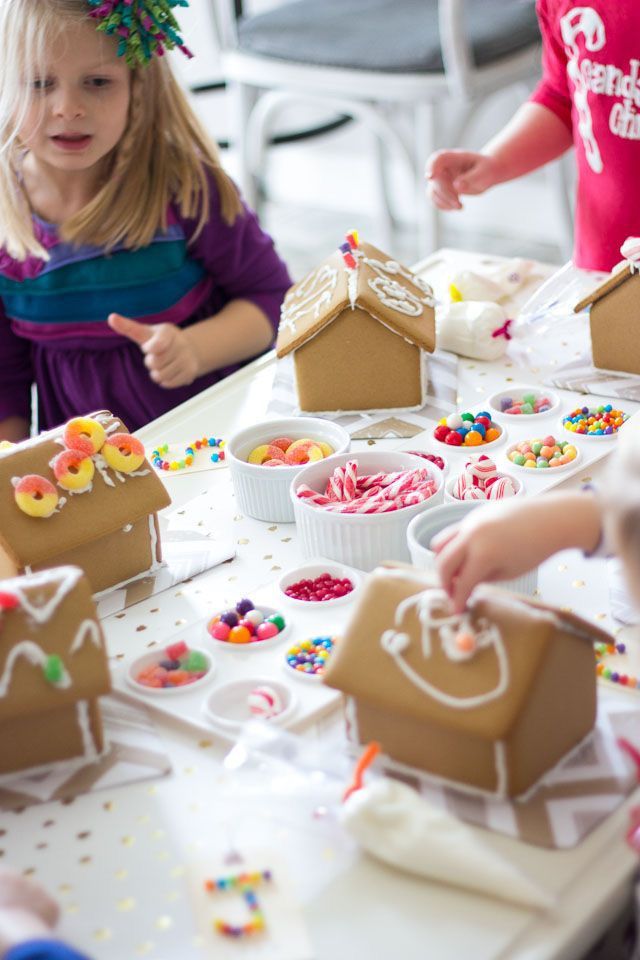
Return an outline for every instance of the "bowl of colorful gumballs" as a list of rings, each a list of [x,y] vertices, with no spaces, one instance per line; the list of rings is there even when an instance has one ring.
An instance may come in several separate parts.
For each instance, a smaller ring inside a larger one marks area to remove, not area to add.
[[[318,605],[332,606],[350,601],[361,580],[357,575],[342,565],[327,561],[319,560],[316,562],[298,567],[284,574],[279,581],[279,588],[288,603],[301,609],[312,609]]]
[[[337,637],[326,635],[319,635],[302,640],[291,645],[286,651],[284,661],[284,669],[288,675],[292,675],[304,680],[320,681],[324,674],[327,663],[337,643]]]
[[[237,602],[235,606],[221,611],[207,621],[206,630],[209,637],[225,648],[258,649],[282,640],[289,626],[281,613],[273,608],[260,604],[256,606],[249,598],[243,598]]]
[[[470,448],[479,448],[496,447],[507,437],[504,427],[493,419],[491,413],[483,409],[477,413],[467,411],[460,413],[453,413],[440,420],[434,431],[433,435],[436,442],[446,447],[448,453],[462,450],[466,455]]]
[[[611,403],[594,407],[584,406],[578,407],[562,418],[562,429],[580,438],[604,440],[610,440],[616,437],[620,429],[629,418],[628,414],[619,409],[615,409]]]
[[[327,420],[313,417],[297,417],[261,422],[238,432],[228,439],[226,455],[239,508],[244,513],[256,519],[272,522],[292,522],[294,518],[289,489],[292,480],[306,464],[320,461],[335,453],[345,453],[350,447],[350,435],[340,426]]]
[[[519,478],[499,472],[493,460],[484,454],[466,463],[464,469],[458,476],[450,478],[445,484],[444,497],[445,502],[478,500],[491,501],[499,500],[522,494],[524,490],[522,482]]]
[[[544,437],[521,441],[508,448],[507,457],[516,468],[526,470],[535,475],[549,469],[566,469],[575,465],[580,456],[578,448],[568,440],[555,438],[552,434]]]
[[[559,399],[556,393],[547,389],[541,391],[539,387],[525,386],[513,386],[511,389],[495,393],[488,399],[488,408],[506,418],[516,417],[541,418],[555,411],[559,405]]]
[[[210,654],[204,650],[188,646],[185,641],[180,640],[169,644],[163,651],[154,651],[137,658],[129,664],[125,676],[127,684],[139,693],[158,694],[163,695],[185,693],[210,681],[215,676],[215,666]]]
[[[260,677],[248,677],[217,685],[204,701],[202,707],[204,715],[212,725],[223,730],[238,731],[244,724],[253,720],[261,720],[281,724],[289,719],[298,703],[295,693],[283,682],[274,678]]]

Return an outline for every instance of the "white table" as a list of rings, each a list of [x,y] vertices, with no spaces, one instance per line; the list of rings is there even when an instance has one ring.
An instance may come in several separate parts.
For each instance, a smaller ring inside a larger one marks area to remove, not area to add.
[[[5,862],[29,871],[59,894],[63,907],[63,934],[99,960],[142,956],[194,960],[210,955],[194,932],[186,874],[189,862],[203,862],[230,843],[240,849],[257,845],[277,848],[287,863],[318,960],[450,960],[473,956],[474,960],[578,958],[608,923],[628,891],[635,860],[622,841],[630,806],[639,799],[635,795],[573,851],[549,852],[495,836],[495,845],[541,880],[553,878],[554,889],[561,890],[557,913],[541,918],[505,904],[411,878],[360,855],[330,819],[311,823],[312,800],[233,794],[233,783],[221,763],[229,745],[213,736],[200,738],[176,724],[163,723],[162,734],[175,767],[172,777],[79,797],[71,804],[36,806],[0,817],[0,842]],[[171,633],[173,622],[195,619],[277,575],[274,569],[298,561],[293,525],[267,525],[239,518],[237,558],[175,591],[167,621],[159,627],[153,620],[153,600],[129,609],[122,618],[105,622],[111,653],[134,654],[142,645],[140,626]],[[264,416],[274,369],[273,357],[269,354],[139,432],[146,445],[194,438],[205,432],[223,436]],[[586,612],[608,624],[608,599],[602,562],[585,563],[574,554],[553,559],[541,572],[540,586],[544,598]],[[473,406],[510,379],[530,383],[531,373],[521,374],[510,363],[480,364],[460,360],[460,403]],[[214,495],[227,482],[226,471],[168,476],[167,483],[176,505],[209,488]],[[442,265],[442,251],[424,264],[427,277]],[[260,957],[260,950],[239,945],[238,957]]]

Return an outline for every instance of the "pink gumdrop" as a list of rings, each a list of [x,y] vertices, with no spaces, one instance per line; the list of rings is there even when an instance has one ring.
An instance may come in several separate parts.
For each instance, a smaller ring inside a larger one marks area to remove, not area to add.
[[[212,637],[218,640],[223,641],[228,640],[230,629],[229,625],[223,621],[219,621],[214,624],[210,631]]]
[[[259,625],[256,630],[256,635],[259,640],[266,640],[275,636],[280,632],[276,624],[269,621],[265,621]]]
[[[517,415],[521,414],[521,410],[520,407],[512,406],[504,411],[505,414],[512,415]]]
[[[248,630],[251,635],[254,635],[255,631],[255,627],[251,620],[241,619],[237,625],[244,627]]]
[[[542,442],[543,445],[552,447],[556,444],[555,438],[551,435],[549,435],[543,439]]]
[[[299,465],[309,463],[308,446],[301,445],[287,451],[285,455],[285,460],[288,465]]]
[[[284,452],[286,451],[293,441],[287,437],[279,437],[270,441],[269,445],[277,447]]]

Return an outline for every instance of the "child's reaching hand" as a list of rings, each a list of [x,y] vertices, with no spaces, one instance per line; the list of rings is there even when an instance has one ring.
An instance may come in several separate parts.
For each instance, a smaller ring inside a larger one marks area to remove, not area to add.
[[[195,345],[185,331],[179,327],[169,323],[163,323],[152,325],[144,324],[117,314],[110,314],[108,318],[109,326],[116,332],[138,344],[145,356],[145,365],[148,369],[150,378],[162,387],[169,389],[191,384],[200,373],[198,356]]]
[[[439,151],[431,155],[426,164],[425,176],[428,182],[428,193],[433,203],[442,210],[462,209],[460,194],[478,195],[500,181],[497,159],[485,154],[453,149]]]

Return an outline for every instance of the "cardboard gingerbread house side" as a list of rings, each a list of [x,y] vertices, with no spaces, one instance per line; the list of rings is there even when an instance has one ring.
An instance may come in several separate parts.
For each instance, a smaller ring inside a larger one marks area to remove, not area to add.
[[[415,571],[378,569],[369,578],[342,641],[328,665],[324,682],[345,692],[348,736],[357,745],[378,739],[386,755],[397,764],[423,770],[445,782],[468,790],[515,797],[527,791],[592,731],[596,714],[596,684],[592,640],[610,640],[607,634],[576,617],[494,589],[478,592],[463,618],[452,616],[444,593]]]
[[[590,328],[594,366],[598,368],[640,375],[640,344],[634,332],[640,328],[640,274],[637,267],[628,265],[614,271],[609,279],[577,304],[574,309],[576,313],[589,309]]]
[[[435,317],[433,293],[430,287],[417,276],[370,244],[353,245],[347,256],[337,251],[289,291],[284,301],[276,348],[278,358],[293,354],[299,406],[305,412],[359,411],[419,407],[424,403],[427,383],[422,351],[434,352],[435,344]]]
[[[142,452],[136,454],[134,470],[127,465],[128,451],[117,447],[119,437],[125,446],[135,442],[121,421],[106,411],[77,420],[89,431],[97,423],[108,443],[115,440],[117,445],[112,451],[83,449],[79,461],[70,456],[66,476],[61,471],[60,455],[65,453],[65,426],[0,451],[0,576],[11,576],[70,563],[83,568],[95,593],[127,581],[157,566],[161,560],[161,549],[156,511],[169,504],[170,499],[163,484]],[[89,479],[82,485],[83,470]]]
[[[3,746],[0,752],[0,773],[7,773],[77,757],[96,759],[104,745],[98,697],[110,691],[110,678],[103,637],[88,581],[77,567],[61,567],[33,575],[0,581],[0,732]]]

